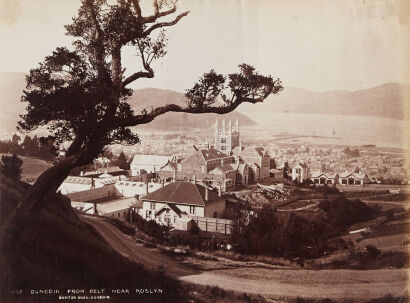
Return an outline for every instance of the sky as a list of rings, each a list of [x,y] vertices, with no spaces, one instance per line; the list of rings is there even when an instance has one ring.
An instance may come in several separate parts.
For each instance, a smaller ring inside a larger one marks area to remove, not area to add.
[[[193,85],[201,74],[212,69],[225,74],[236,72],[238,64],[245,63],[255,66],[261,73],[279,77],[285,86],[293,86],[317,91],[338,90],[355,90],[372,87],[387,82],[410,82],[405,74],[410,50],[410,7],[408,0],[363,0],[359,1],[303,0],[181,0],[177,12],[190,11],[189,15],[167,31],[169,40],[167,56],[153,66],[157,76],[153,79],[144,79],[135,84],[134,88],[154,87],[174,90],[182,92]],[[71,39],[64,35],[64,24],[69,24],[80,4],[80,0],[0,0],[0,72],[27,72],[34,67],[57,46],[70,46]],[[138,62],[132,49],[126,49],[123,54],[126,75],[138,70]]]

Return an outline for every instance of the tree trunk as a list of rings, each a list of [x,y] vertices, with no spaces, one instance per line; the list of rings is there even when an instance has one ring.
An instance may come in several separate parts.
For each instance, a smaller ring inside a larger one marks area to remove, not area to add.
[[[34,216],[40,210],[44,207],[49,195],[55,193],[59,187],[69,174],[71,170],[77,166],[82,165],[79,161],[77,157],[71,156],[61,161],[48,169],[39,176],[37,180],[28,193],[8,217],[1,229],[1,240],[8,239],[12,238],[14,239],[18,239],[23,231],[26,229],[30,222],[30,217]],[[91,161],[94,157],[90,157]]]

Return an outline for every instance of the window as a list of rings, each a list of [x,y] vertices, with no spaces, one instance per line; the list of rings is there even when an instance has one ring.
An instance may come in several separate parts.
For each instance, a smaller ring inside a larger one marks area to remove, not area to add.
[[[149,210],[147,210],[146,213],[146,218],[151,218],[151,213],[153,213]]]
[[[226,150],[226,146],[221,146],[221,150],[225,150],[224,151]]]
[[[190,206],[190,214],[195,214],[195,206]]]
[[[155,210],[155,202],[150,202],[150,208],[151,210]]]
[[[214,212],[213,215],[214,218],[217,218],[217,212]]]
[[[222,143],[226,143],[226,138],[221,138],[220,142]]]
[[[164,223],[168,224],[169,225],[171,221],[170,215],[165,215],[164,218]]]

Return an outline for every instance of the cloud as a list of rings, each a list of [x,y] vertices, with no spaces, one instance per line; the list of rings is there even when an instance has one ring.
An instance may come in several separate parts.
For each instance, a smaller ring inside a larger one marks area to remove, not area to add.
[[[0,0],[0,22],[5,24],[11,26],[15,24],[22,14],[22,6],[20,2],[20,0]]]

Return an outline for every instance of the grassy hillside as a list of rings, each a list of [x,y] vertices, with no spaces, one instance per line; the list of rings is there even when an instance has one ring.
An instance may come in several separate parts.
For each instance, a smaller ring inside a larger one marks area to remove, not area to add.
[[[2,237],[0,267],[0,302],[9,302],[13,299],[36,300],[35,298],[23,296],[10,297],[9,290],[23,289],[25,294],[31,289],[108,288],[154,288],[160,288],[164,290],[163,295],[129,297],[136,301],[180,301],[180,286],[175,280],[166,277],[162,274],[149,272],[140,265],[134,263],[120,255],[105,243],[92,228],[81,221],[71,207],[68,200],[62,196],[56,194],[48,198],[51,202],[47,207],[34,214],[30,217],[28,226],[20,237],[14,236],[6,241]],[[17,183],[0,175],[1,193],[1,225],[20,199],[23,193],[27,191],[30,186],[21,182]],[[42,300],[48,298],[42,295]]]

